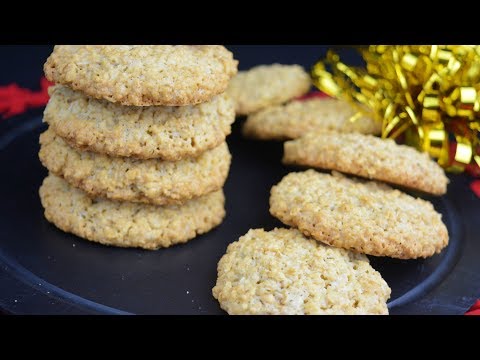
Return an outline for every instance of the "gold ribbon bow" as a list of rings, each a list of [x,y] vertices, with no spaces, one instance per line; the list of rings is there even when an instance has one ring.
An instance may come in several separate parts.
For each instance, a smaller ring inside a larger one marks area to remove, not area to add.
[[[382,137],[397,139],[401,137],[406,143],[430,154],[441,165],[451,171],[463,171],[466,165],[475,162],[480,166],[480,142],[478,137],[480,128],[480,46],[466,45],[428,45],[417,46],[395,45],[374,45],[358,49],[366,63],[366,68],[351,67],[342,62],[338,54],[330,50],[325,58],[314,65],[312,71],[313,83],[322,91],[331,96],[348,100],[358,109],[358,113],[350,121],[357,121],[361,114],[367,113],[382,122]],[[457,144],[455,150],[451,152],[449,142],[454,139]]]

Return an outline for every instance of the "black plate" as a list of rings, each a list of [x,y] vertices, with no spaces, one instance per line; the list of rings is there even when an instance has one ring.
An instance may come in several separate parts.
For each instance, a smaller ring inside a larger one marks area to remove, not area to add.
[[[229,243],[236,240],[251,228],[263,227],[268,229],[282,225],[268,214],[269,189],[291,170],[281,165],[282,143],[248,141],[239,135],[241,119],[236,121],[233,134],[228,140],[233,157],[231,172],[225,188],[227,201],[227,216],[222,225],[215,230],[186,244],[158,251],[112,248],[89,242],[59,230],[45,220],[38,195],[38,189],[47,172],[41,165],[37,157],[39,135],[45,128],[38,116],[22,122],[0,134],[0,161],[2,172],[0,179],[0,307],[8,312],[22,314],[220,314],[224,313],[210,293],[216,278],[216,265]],[[429,198],[442,214],[450,235],[450,245],[441,254],[426,260],[405,261],[371,257],[373,266],[380,271],[393,290],[389,306],[392,314],[462,314],[480,295],[480,239],[478,234],[480,202],[468,188],[468,176],[452,176],[448,194],[440,198]]]

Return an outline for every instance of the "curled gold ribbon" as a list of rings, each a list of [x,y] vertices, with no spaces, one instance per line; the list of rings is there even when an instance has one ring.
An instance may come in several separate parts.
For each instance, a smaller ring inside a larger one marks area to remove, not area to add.
[[[315,86],[330,96],[345,99],[352,103],[358,111],[350,121],[358,121],[361,114],[371,115],[382,123],[382,138],[403,139],[408,144],[428,153],[449,171],[463,171],[466,165],[473,163],[480,165],[480,46],[472,45],[374,45],[357,49],[365,60],[366,66],[362,68],[349,66],[341,61],[339,55],[333,51],[328,51],[325,59],[318,62],[313,66],[311,75]],[[457,146],[451,151],[450,140],[455,140]]]

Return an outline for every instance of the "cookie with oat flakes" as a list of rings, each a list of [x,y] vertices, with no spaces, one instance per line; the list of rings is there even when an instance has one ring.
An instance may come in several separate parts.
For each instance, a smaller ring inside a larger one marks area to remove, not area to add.
[[[333,130],[347,133],[354,132],[377,135],[381,133],[381,124],[372,118],[367,116],[363,116],[352,122],[351,117],[357,112],[348,102],[334,99],[313,98],[301,101],[293,101],[284,105],[270,107],[249,116],[243,126],[243,134],[248,137],[263,140],[283,140],[294,139],[302,136],[309,132],[320,130]]]
[[[122,247],[138,247],[151,250],[186,242],[201,234],[210,231],[221,223],[225,215],[223,190],[221,190],[193,199],[182,205],[159,206],[135,203],[113,201],[100,198],[92,198],[82,191],[70,185],[62,179],[54,175],[50,174],[44,181],[39,191],[41,202],[45,210],[45,218],[63,231],[71,233],[88,240],[106,245]]]
[[[436,195],[442,195],[446,193],[448,180],[442,168],[425,153],[420,152],[414,148],[409,146],[396,144],[393,139],[383,139],[369,135],[354,133],[342,133],[329,131],[307,133],[304,137],[284,143],[284,163],[334,170],[371,179],[379,180]]]
[[[216,284],[212,291],[222,308],[230,314],[269,315],[348,314],[389,314],[386,303],[392,292],[379,273],[372,268],[366,256],[354,252],[325,245],[306,237],[296,229],[278,229],[270,231],[259,229],[251,230],[237,241],[229,245],[226,253],[218,263],[218,275]]]
[[[376,181],[363,181],[344,177],[340,173],[326,174],[311,170],[288,174],[276,185],[272,187],[270,199],[270,213],[286,224],[297,228],[308,236],[332,246],[352,250],[369,255],[384,256],[403,259],[426,258],[438,253],[448,245],[449,237],[447,229],[442,220],[442,215],[436,212],[432,204],[425,200],[413,197]]]
[[[174,162],[164,161],[157,159],[137,160],[139,159],[113,157],[89,152],[81,152],[71,147],[50,129],[40,135],[40,142],[41,146],[39,156],[44,166],[51,172],[61,177],[74,186],[95,197],[99,196],[114,200],[147,203],[159,205],[181,204],[193,198],[208,194],[222,188],[228,175],[231,157],[226,143],[203,153],[198,158],[189,158]]]
[[[130,106],[177,106],[192,105],[210,101],[214,96],[224,92],[230,80],[237,72],[238,61],[234,60],[231,52],[221,45],[56,45],[44,66],[44,71],[48,80],[80,91],[91,97]]]
[[[300,65],[289,65],[273,64],[271,65],[263,65],[257,66],[247,71],[240,71],[236,76],[232,78],[227,90],[227,94],[234,99],[236,106],[236,113],[239,115],[246,115],[254,113],[266,108],[284,103],[296,97],[303,95],[308,92],[311,86],[310,77]]]
[[[133,157],[143,159],[159,158],[170,161],[177,161],[185,158],[198,156],[205,151],[215,148],[225,141],[226,136],[231,133],[231,125],[235,119],[234,106],[232,100],[222,95],[216,96],[209,102],[194,106],[172,107],[160,106],[142,107],[117,105],[104,100],[97,100],[63,86],[55,86],[49,90],[51,97],[44,113],[44,119],[54,131],[72,146],[83,151],[90,151],[114,156]]]

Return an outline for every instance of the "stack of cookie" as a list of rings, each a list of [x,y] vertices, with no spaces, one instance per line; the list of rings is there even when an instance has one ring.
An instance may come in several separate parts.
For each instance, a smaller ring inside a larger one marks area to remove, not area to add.
[[[47,78],[58,84],[49,90],[51,98],[43,117],[50,128],[40,136],[40,159],[50,172],[39,191],[46,218],[61,229],[92,241],[110,245],[155,249],[187,241],[219,225],[225,216],[223,186],[228,174],[231,157],[225,141],[235,117],[234,104],[224,93],[232,76],[237,73],[237,62],[229,51],[222,46],[56,46],[44,67]]]

